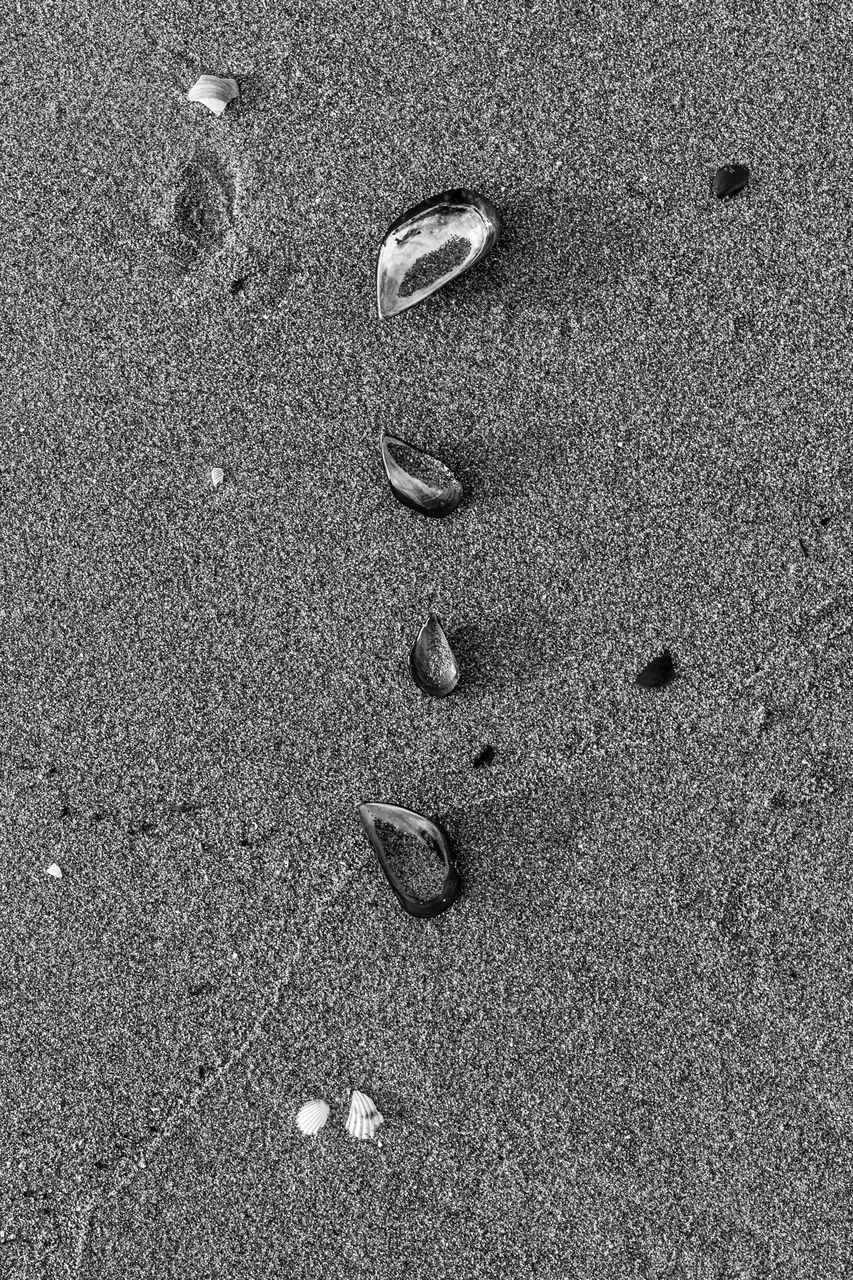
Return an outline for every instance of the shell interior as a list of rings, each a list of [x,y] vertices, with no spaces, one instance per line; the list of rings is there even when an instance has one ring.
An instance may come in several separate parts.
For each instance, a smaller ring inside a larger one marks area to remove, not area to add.
[[[446,835],[438,825],[422,815],[398,805],[367,802],[358,805],[359,818],[382,869],[398,901],[407,913],[418,918],[432,918],[448,909],[456,900],[461,888],[461,883],[453,854]],[[433,894],[418,891],[420,886],[409,888],[402,882],[395,865],[395,850],[393,844],[386,850],[385,839],[376,828],[384,824],[393,829],[396,837],[413,837],[420,847],[419,852],[420,871],[429,870],[423,866],[423,850],[441,863],[444,878],[439,890]]]
[[[383,433],[380,443],[383,465],[394,496],[403,504],[427,516],[436,517],[448,515],[459,506],[463,495],[462,486],[453,473],[441,460],[393,435]]]
[[[497,211],[484,197],[460,189],[437,196],[413,208],[390,226],[380,248],[377,265],[377,299],[380,318],[387,318],[412,307],[469,269],[489,250],[498,238],[500,226]]]

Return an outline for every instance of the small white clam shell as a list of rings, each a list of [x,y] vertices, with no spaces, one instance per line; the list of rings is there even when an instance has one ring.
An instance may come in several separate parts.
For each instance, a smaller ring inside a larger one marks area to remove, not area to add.
[[[377,1109],[372,1099],[367,1095],[356,1090],[352,1095],[349,1113],[345,1126],[347,1130],[353,1137],[363,1140],[373,1139],[380,1126],[384,1123],[384,1118]]]
[[[62,879],[62,872],[57,863],[51,863],[47,869],[47,874],[56,879]]]
[[[300,1108],[296,1118],[296,1125],[305,1136],[312,1136],[319,1132],[327,1122],[330,1112],[329,1106],[323,1099],[311,1099]]]
[[[211,471],[211,483],[214,488],[218,487],[224,481],[224,469],[215,466]]]
[[[217,116],[221,116],[230,102],[239,96],[238,86],[234,79],[203,75],[199,79],[188,92],[188,100],[194,102],[200,102],[207,106],[210,111]]]

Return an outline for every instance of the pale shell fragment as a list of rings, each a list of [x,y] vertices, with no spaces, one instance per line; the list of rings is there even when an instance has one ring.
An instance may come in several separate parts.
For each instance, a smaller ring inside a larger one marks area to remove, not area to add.
[[[238,86],[234,79],[202,75],[189,91],[187,96],[189,101],[203,103],[215,116],[221,116],[230,102],[239,96]]]
[[[224,480],[224,472],[222,468],[214,467],[211,472],[211,483],[214,488],[218,487]]]
[[[319,1132],[327,1122],[330,1112],[329,1106],[323,1099],[311,1099],[300,1108],[296,1118],[296,1125],[305,1136],[313,1136]]]
[[[58,864],[52,862],[47,869],[47,874],[56,879],[62,879],[62,872]]]
[[[352,1137],[362,1140],[368,1140],[374,1138],[379,1128],[384,1122],[384,1118],[378,1110],[370,1097],[359,1091],[353,1091],[349,1112],[345,1127]]]

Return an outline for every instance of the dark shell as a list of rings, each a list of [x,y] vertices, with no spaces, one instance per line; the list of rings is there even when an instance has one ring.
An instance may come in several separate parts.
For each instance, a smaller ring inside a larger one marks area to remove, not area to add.
[[[660,655],[646,665],[636,676],[636,682],[640,687],[649,688],[657,687],[667,683],[674,678],[675,670],[670,651],[666,648]]]
[[[438,458],[384,431],[380,440],[380,450],[383,464],[392,492],[400,503],[430,518],[439,518],[451,514],[460,504],[463,494],[462,486],[452,472]]]
[[[712,180],[712,192],[719,199],[732,197],[748,185],[750,174],[750,170],[746,165],[732,164],[721,166],[714,174]]]
[[[422,692],[435,697],[445,697],[452,693],[458,684],[460,676],[459,667],[441,623],[432,613],[422,627],[409,655],[410,672],[415,683]]]
[[[415,812],[399,806],[376,803],[362,803],[358,808],[359,817],[384,873],[393,891],[404,910],[411,915],[422,918],[431,918],[448,909],[456,899],[461,889],[461,884],[450,843],[446,834],[437,824]],[[395,874],[386,855],[384,844],[376,829],[376,822],[384,822],[406,835],[412,836],[434,854],[438,854],[443,864],[445,876],[441,891],[431,898],[421,898],[408,893]]]
[[[394,221],[386,232],[377,256],[377,300],[379,316],[383,320],[407,310],[474,266],[497,242],[501,229],[500,217],[495,207],[487,198],[467,189],[453,189],[427,199],[412,207]]]

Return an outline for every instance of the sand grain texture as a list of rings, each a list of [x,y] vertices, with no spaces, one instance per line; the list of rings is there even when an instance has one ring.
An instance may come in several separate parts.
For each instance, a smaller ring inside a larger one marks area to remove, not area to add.
[[[542,1280],[749,1280],[850,1274],[852,1097],[850,1000],[851,666],[850,66],[842,11],[748,6],[361,5],[201,8],[180,2],[168,8],[7,12],[2,291],[7,326],[0,564],[3,596],[0,1055],[0,1274],[19,1280],[534,1276]],[[421,198],[456,185],[483,191],[502,211],[505,237],[484,262],[423,305],[385,324],[375,318],[374,254],[387,223]],[[391,896],[355,818],[362,799],[402,803],[445,824],[459,853],[466,894],[433,922],[408,919]],[[467,499],[451,518],[428,522],[393,501],[377,453],[382,426],[437,454],[462,481]],[[405,670],[412,634],[431,610],[445,621],[466,679],[448,701],[422,698]],[[385,1116],[381,1144],[348,1142],[341,1123],[351,1089],[366,1090]],[[219,121],[185,97],[200,73],[235,77],[241,94]],[[300,1138],[292,1118],[309,1096],[327,1097],[334,1114],[315,1142]],[[750,165],[750,186],[730,201],[711,197],[709,175],[731,161]],[[637,690],[634,672],[668,646],[679,674],[665,689]],[[496,747],[490,769],[470,767],[484,741]]]

